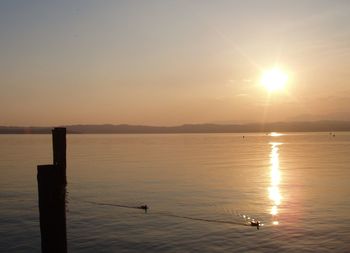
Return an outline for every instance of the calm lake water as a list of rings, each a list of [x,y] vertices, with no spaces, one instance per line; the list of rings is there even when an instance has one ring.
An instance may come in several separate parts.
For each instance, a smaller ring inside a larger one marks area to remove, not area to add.
[[[98,135],[68,135],[68,210],[67,214],[68,244],[69,252],[350,252],[350,133],[342,132],[333,137],[327,133],[301,133],[278,135],[246,134],[244,139],[241,134]],[[52,163],[51,135],[0,135],[0,252],[40,252],[40,235],[37,198],[36,165]],[[247,225],[248,217],[258,217],[265,225],[259,229]],[[106,205],[102,203],[130,206],[149,205],[150,209],[146,215],[142,210]]]

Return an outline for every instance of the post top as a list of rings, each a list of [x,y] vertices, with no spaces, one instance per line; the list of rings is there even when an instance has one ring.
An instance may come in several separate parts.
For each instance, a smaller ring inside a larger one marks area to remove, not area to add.
[[[56,127],[51,130],[54,132],[66,132],[66,128],[64,127]]]

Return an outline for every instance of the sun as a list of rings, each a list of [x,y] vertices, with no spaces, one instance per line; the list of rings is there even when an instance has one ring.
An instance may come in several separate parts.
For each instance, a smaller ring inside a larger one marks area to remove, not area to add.
[[[266,87],[266,88],[269,92],[273,92],[278,90],[282,90],[285,86],[288,79],[288,78],[287,74],[280,69],[278,68],[272,68],[274,69],[267,70],[262,73],[261,79],[260,81],[262,85]]]

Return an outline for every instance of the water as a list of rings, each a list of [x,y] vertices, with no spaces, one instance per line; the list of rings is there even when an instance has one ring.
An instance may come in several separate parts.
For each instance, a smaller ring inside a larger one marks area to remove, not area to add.
[[[264,134],[246,134],[244,139],[240,134],[110,135],[68,135],[68,245],[70,252],[349,252],[350,248],[350,169],[350,133],[344,132],[333,137],[327,133],[305,133],[268,136]],[[36,172],[36,165],[51,163],[51,135],[0,135],[0,252],[40,252],[40,234],[38,218]],[[247,225],[243,215],[259,218],[265,225],[259,229]],[[113,206],[112,204],[129,206],[150,205],[150,210],[146,215],[143,210]],[[106,203],[111,205],[100,205],[95,203]]]

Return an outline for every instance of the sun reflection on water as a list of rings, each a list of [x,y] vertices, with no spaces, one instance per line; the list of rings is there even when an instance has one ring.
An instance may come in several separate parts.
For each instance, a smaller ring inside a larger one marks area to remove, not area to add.
[[[270,136],[275,137],[283,136],[284,134],[276,132],[272,132],[268,135]]]
[[[278,225],[279,223],[278,218],[277,216],[279,212],[279,208],[278,208],[281,203],[282,196],[281,195],[280,191],[279,186],[281,179],[280,167],[279,162],[279,147],[282,143],[271,142],[270,165],[270,173],[271,183],[268,189],[269,194],[269,198],[272,202],[272,206],[270,210],[270,214],[272,215],[273,220],[272,224],[274,225]]]

